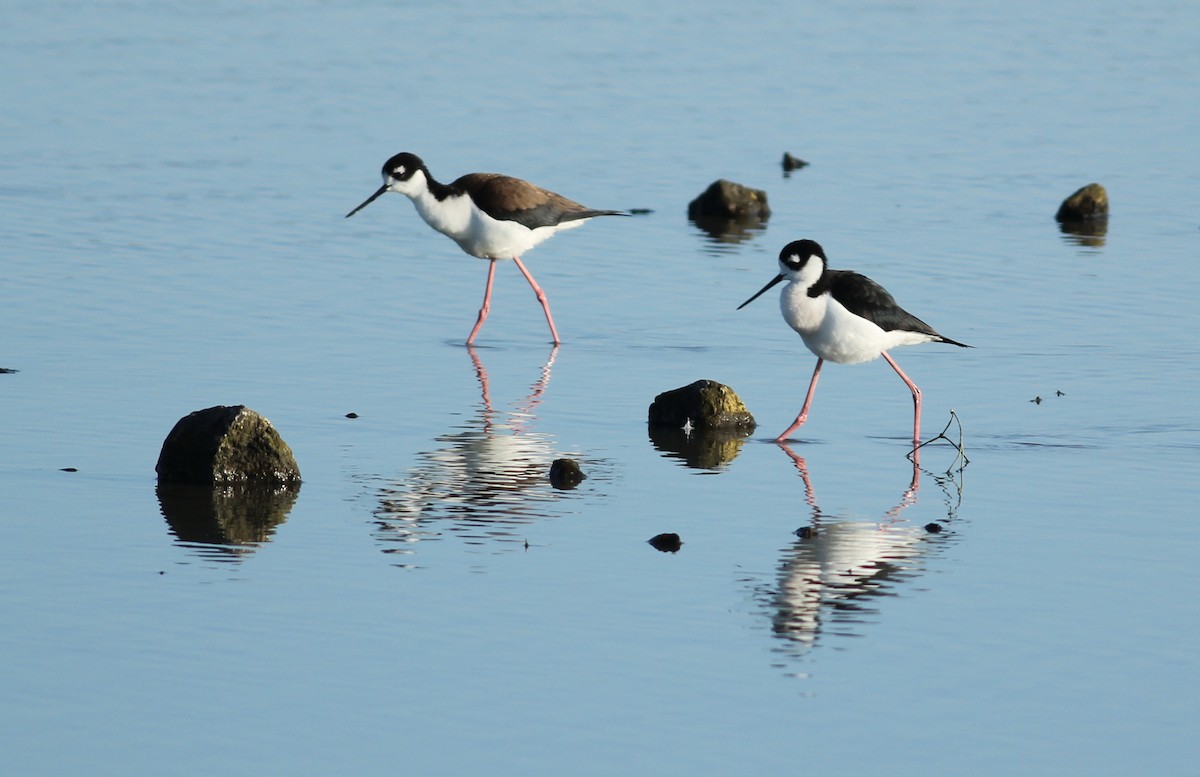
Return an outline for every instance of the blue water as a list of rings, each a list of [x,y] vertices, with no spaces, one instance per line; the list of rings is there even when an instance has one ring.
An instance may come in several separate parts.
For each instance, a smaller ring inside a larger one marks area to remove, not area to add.
[[[1194,4],[833,3],[807,8],[697,4],[675,11],[620,5],[184,4],[10,3],[0,37],[0,199],[4,237],[0,354],[0,388],[0,754],[12,774],[179,774],[717,774],[795,771],[915,774],[1190,774],[1198,714],[1196,474],[1200,460],[1197,357],[1200,11]],[[462,346],[481,300],[486,267],[423,225],[404,198],[391,194],[348,221],[341,217],[378,187],[381,162],[402,149],[419,153],[442,181],[476,169],[514,173],[594,207],[651,209],[645,217],[599,220],[541,246],[525,259],[550,299],[564,344],[552,350],[537,302],[513,265],[499,266],[491,315],[472,352]],[[894,356],[925,393],[924,435],[948,434],[909,463],[910,397],[885,363],[828,367],[791,453],[770,442],[796,415],[814,362],[769,298],[734,309],[775,274],[779,247],[802,236],[822,242],[833,265],[867,273],[944,334],[976,348],[901,348]],[[265,541],[219,545],[181,535],[155,494],[154,464],[166,432],[188,411],[240,402],[267,416],[294,450],[305,480],[295,504]],[[733,386],[761,424],[718,465],[700,469],[647,436],[646,409],[657,394],[704,377]],[[768,191],[773,216],[737,241],[717,242],[685,219],[687,202],[720,176]],[[1092,180],[1108,188],[1113,213],[1102,237],[1064,234],[1052,218],[1062,198]],[[576,458],[589,476],[576,490],[554,490],[544,475],[558,457]],[[664,531],[682,536],[679,553],[659,553],[645,541]],[[784,150],[812,163],[786,177],[778,164]]]

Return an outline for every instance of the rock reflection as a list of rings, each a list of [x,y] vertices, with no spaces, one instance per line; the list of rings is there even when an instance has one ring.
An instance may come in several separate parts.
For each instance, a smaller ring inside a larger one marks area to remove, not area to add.
[[[760,216],[729,217],[706,215],[692,218],[688,220],[705,234],[708,244],[708,253],[723,253],[742,243],[748,242],[766,231],[768,219]]]
[[[1100,248],[1105,246],[1108,222],[1107,217],[1076,221],[1059,222],[1059,227],[1065,241],[1079,246],[1093,248]]]
[[[688,467],[711,470],[721,469],[740,454],[746,437],[753,432],[726,430],[695,430],[688,428],[670,428],[648,425],[648,434],[654,448],[669,457],[682,460]]]
[[[276,527],[284,521],[296,502],[300,486],[288,487],[248,484],[224,486],[160,483],[156,489],[161,511],[177,541],[203,555],[223,560],[239,560],[260,544],[270,540]]]
[[[553,489],[548,477],[552,462],[562,456],[554,450],[554,437],[530,429],[537,419],[535,411],[548,387],[558,348],[554,346],[529,394],[505,411],[493,407],[487,371],[474,348],[467,347],[481,391],[481,401],[473,417],[455,430],[435,438],[436,447],[419,454],[419,461],[404,477],[381,488],[375,513],[377,537],[388,546],[384,552],[410,554],[415,543],[452,535],[472,544],[500,542],[524,543],[517,527],[552,514],[550,504],[570,493]]]
[[[775,589],[763,594],[770,607],[773,633],[785,643],[785,653],[805,653],[817,644],[823,634],[858,636],[858,626],[877,613],[874,605],[883,597],[895,594],[896,585],[923,572],[922,559],[935,547],[951,540],[947,532],[934,533],[902,519],[900,514],[917,503],[921,471],[914,461],[910,481],[896,504],[884,511],[878,521],[849,521],[821,512],[805,459],[783,444],[779,445],[793,461],[803,481],[806,501],[811,509],[811,520],[795,532],[799,539],[783,549]],[[954,518],[954,505],[948,500],[947,520]],[[933,478],[944,486],[943,478]]]

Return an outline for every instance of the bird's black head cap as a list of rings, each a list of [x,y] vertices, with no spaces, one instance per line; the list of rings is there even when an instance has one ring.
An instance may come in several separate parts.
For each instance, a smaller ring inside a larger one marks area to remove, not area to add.
[[[419,170],[425,169],[425,164],[417,155],[407,152],[401,152],[391,157],[383,164],[382,174],[385,178],[389,177],[399,180],[406,180]]]
[[[827,264],[827,260],[822,248],[817,242],[809,239],[802,239],[788,243],[780,252],[779,259],[781,264],[793,270],[797,270],[805,264],[810,257],[814,256],[819,257],[823,264]]]

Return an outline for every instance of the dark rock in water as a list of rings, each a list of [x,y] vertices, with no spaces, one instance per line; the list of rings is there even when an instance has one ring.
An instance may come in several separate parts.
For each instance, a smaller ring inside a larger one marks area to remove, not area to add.
[[[741,450],[745,438],[755,430],[757,423],[733,390],[725,385],[709,380],[700,380],[688,386],[659,394],[648,410],[648,434],[655,448],[682,459],[691,467],[715,470],[733,460]]]
[[[750,188],[724,179],[720,179],[711,184],[708,189],[692,201],[688,207],[688,217],[695,220],[702,217],[711,216],[733,219],[755,217],[765,220],[771,214],[765,191]]]
[[[707,190],[691,202],[688,207],[688,217],[695,225],[706,233],[715,243],[736,244],[748,240],[756,234],[763,231],[770,214],[766,193],[725,180],[718,180],[709,186]]]
[[[179,420],[165,440],[156,468],[159,478],[157,491],[163,516],[180,542],[214,544],[234,558],[245,552],[230,546],[251,545],[266,541],[296,503],[301,476],[292,453],[266,418],[242,406],[217,406],[192,413]]]
[[[345,417],[349,419],[356,419],[360,416],[356,413],[354,412],[350,412],[345,414]]]
[[[792,155],[788,152],[784,152],[782,160],[782,167],[785,172],[790,172],[808,166],[809,163]]]
[[[549,474],[551,485],[555,488],[565,490],[575,489],[586,477],[576,460],[561,458],[552,462]]]
[[[648,422],[651,426],[684,429],[689,432],[721,429],[751,432],[756,428],[756,422],[736,393],[729,387],[711,380],[700,380],[690,385],[659,394],[649,408]]]
[[[925,525],[924,528],[928,533],[939,533],[944,529],[941,525],[937,523],[932,522]]]
[[[1107,193],[1103,186],[1097,183],[1091,183],[1081,188],[1063,201],[1056,215],[1056,219],[1062,223],[1100,220],[1108,218],[1109,204]]]
[[[673,553],[678,552],[683,544],[679,535],[675,533],[662,533],[653,537],[647,541],[650,545],[661,552],[669,552]]]
[[[156,467],[160,483],[185,483],[220,486],[229,484],[250,483],[291,487],[300,484],[300,474],[292,452],[267,419],[252,410],[240,406],[217,406],[194,412],[180,419],[164,441]]]
[[[818,531],[815,527],[805,526],[798,529],[793,533],[801,539],[808,539],[818,537]]]

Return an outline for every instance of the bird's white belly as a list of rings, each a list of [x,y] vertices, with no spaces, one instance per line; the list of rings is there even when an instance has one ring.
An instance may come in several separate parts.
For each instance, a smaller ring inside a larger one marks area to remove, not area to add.
[[[826,315],[815,329],[807,332],[798,330],[808,348],[819,357],[828,361],[845,364],[863,363],[878,357],[881,352],[889,347],[885,342],[885,332],[876,324],[849,313],[841,305],[834,302],[828,306]]]
[[[493,219],[474,205],[467,197],[449,198],[439,202],[429,196],[413,198],[413,202],[422,218],[433,228],[455,241],[463,251],[475,257],[487,259],[508,259],[520,256],[560,230],[580,225],[582,221],[565,222],[556,226],[540,227],[532,230],[517,222]]]
[[[930,338],[923,334],[901,331],[886,331],[874,323],[851,313],[837,301],[826,297],[810,298],[802,292],[789,294],[790,286],[781,296],[781,305],[785,319],[801,336],[809,350],[824,360],[844,364],[864,363],[879,357],[881,353],[894,347],[928,342]]]

